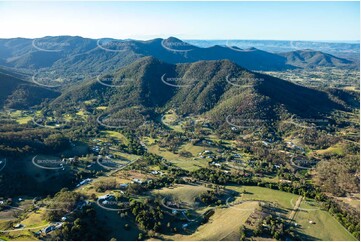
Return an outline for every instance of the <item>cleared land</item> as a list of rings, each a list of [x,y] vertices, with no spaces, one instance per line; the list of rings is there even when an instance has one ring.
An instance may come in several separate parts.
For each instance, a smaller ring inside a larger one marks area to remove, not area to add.
[[[305,240],[347,240],[345,241],[355,240],[355,238],[334,218],[326,211],[322,210],[315,202],[303,199],[300,204],[299,209],[294,216],[294,221],[299,225],[298,230],[304,237]],[[242,200],[261,200],[271,202],[275,202],[281,207],[279,207],[283,212],[284,217],[289,217],[294,207],[299,196],[294,194],[255,186],[228,186],[227,188],[240,192],[246,189],[246,194],[242,194]],[[314,222],[311,225],[310,221]]]
[[[298,231],[305,235],[305,239],[312,240],[323,240],[327,241],[331,240],[336,241],[349,241],[356,240],[340,223],[327,212],[323,210],[317,210],[305,211],[301,210],[296,213],[294,219],[300,226],[298,229]],[[309,223],[311,220],[313,224]]]
[[[195,199],[201,194],[211,189],[205,187],[201,185],[197,186],[189,185],[177,185],[177,187],[173,188],[165,188],[158,190],[153,191],[152,193],[156,195],[166,196],[170,196],[178,199],[181,201],[188,203],[194,203]]]
[[[237,205],[227,208],[217,208],[214,215],[210,218],[209,222],[199,227],[197,231],[190,235],[176,235],[167,237],[166,239],[179,240],[210,240],[214,241],[225,240],[239,240],[239,229],[241,225],[243,225],[251,214],[253,209],[256,209],[258,206],[258,202],[249,202]]]
[[[207,167],[208,163],[209,162],[205,159],[201,159],[193,160],[193,158],[190,158],[182,157],[178,154],[175,154],[163,148],[161,148],[157,145],[152,145],[148,147],[148,150],[152,153],[162,156],[169,161],[175,165],[181,168],[189,171],[193,171],[203,167]]]

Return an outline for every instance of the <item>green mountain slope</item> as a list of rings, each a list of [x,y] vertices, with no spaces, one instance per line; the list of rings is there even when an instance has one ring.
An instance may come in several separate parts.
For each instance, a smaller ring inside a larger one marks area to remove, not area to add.
[[[353,64],[353,62],[346,59],[340,58],[323,52],[308,49],[304,50],[300,50],[283,53],[279,54],[287,58],[287,64],[295,66],[304,68],[327,67],[352,67],[350,66],[356,67],[356,64]]]
[[[24,81],[14,76],[17,75],[11,75],[8,71],[4,72],[0,68],[0,86],[1,84],[0,93],[0,107],[15,108],[20,108],[18,109],[27,108],[39,104],[46,99],[53,99],[61,95],[58,92],[41,87],[35,84]]]
[[[0,39],[0,65],[11,67],[22,68],[34,70],[45,68],[61,73],[65,76],[80,74],[87,76],[104,72],[114,71],[124,66],[129,64],[135,60],[147,56],[152,56],[162,61],[173,64],[182,63],[190,63],[205,60],[220,60],[227,59],[249,70],[264,70],[264,71],[292,69],[298,67],[305,68],[319,66],[346,67],[354,67],[354,64],[350,61],[317,51],[310,51],[306,50],[290,52],[278,54],[268,52],[254,48],[242,49],[232,46],[216,45],[209,47],[203,48],[189,44],[173,37],[166,39],[159,38],[147,41],[106,39],[92,39],[75,36],[61,36],[49,37],[34,39],[25,39],[21,38],[11,39]]]
[[[334,109],[349,109],[348,104],[340,102],[330,97],[330,93],[297,85],[290,82],[269,76],[249,71],[227,60],[215,61],[202,61],[189,64],[179,64],[175,65],[162,62],[152,57],[145,57],[111,74],[101,76],[74,87],[70,90],[63,94],[51,104],[55,107],[62,106],[67,109],[87,100],[96,99],[98,105],[108,106],[112,113],[131,107],[139,107],[143,110],[164,110],[170,108],[175,108],[179,114],[201,114],[209,117],[216,122],[224,121],[228,115],[235,115],[255,119],[266,119],[270,122],[274,119],[281,119],[281,115],[285,113],[296,115],[303,118],[313,118],[326,116]]]

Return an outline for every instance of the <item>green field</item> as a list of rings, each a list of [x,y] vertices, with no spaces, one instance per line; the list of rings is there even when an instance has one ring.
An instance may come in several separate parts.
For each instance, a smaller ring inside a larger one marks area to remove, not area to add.
[[[178,185],[174,188],[165,188],[158,190],[151,191],[153,195],[161,195],[162,197],[169,196],[179,199],[179,200],[190,204],[194,203],[195,199],[202,193],[205,192],[210,189],[205,187],[201,185],[197,186],[189,185]]]
[[[175,131],[182,132],[184,132],[180,124],[176,123],[176,122],[178,119],[178,115],[173,112],[169,112],[161,117],[161,122],[166,126],[171,129]]]
[[[10,118],[16,120],[17,123],[20,124],[26,124],[33,119],[32,114],[31,114],[28,112],[20,110],[15,110],[17,111],[10,111],[9,114]]]
[[[301,211],[296,212],[295,221],[301,226],[297,229],[303,234],[306,234],[305,238],[316,240],[330,240],[345,241],[356,240],[341,224],[326,211],[321,210]],[[315,223],[310,225],[309,221],[313,221]]]
[[[114,131],[110,131],[106,130],[108,131],[101,131],[101,135],[103,135],[107,137],[111,137],[116,139],[122,142],[123,144],[128,145],[129,142],[127,138],[122,134],[118,132]]]
[[[297,195],[281,191],[255,186],[227,186],[226,188],[239,192],[243,192],[245,189],[247,193],[242,195],[242,200],[262,200],[270,202],[275,202],[281,206],[283,208],[289,210],[293,209],[293,207],[291,203],[292,198],[295,202],[299,196]]]
[[[14,225],[19,223],[23,225],[23,229],[15,229],[11,226],[8,226],[7,222],[5,221],[1,221],[0,224],[0,230],[5,230],[9,232],[0,233],[0,238],[4,240],[37,240],[33,233],[38,231],[43,228],[47,226],[49,224],[43,218],[43,216],[44,210],[41,209],[36,211],[26,214],[23,218],[12,221],[10,225]],[[24,203],[32,203],[31,199],[23,202]],[[26,208],[24,207],[27,207],[22,205],[21,207]]]
[[[157,145],[153,145],[149,147],[149,152],[162,156],[170,162],[176,166],[189,171],[193,171],[203,167],[207,167],[209,162],[205,159],[201,159],[193,160],[193,158],[190,158],[182,157],[178,154],[175,154],[163,148],[161,148]]]
[[[235,241],[239,240],[240,236],[239,231],[240,226],[245,223],[245,222],[251,214],[258,206],[258,202],[249,202],[240,204],[227,208],[215,208],[215,214],[211,216],[209,222],[205,224],[200,226],[193,234],[189,235],[185,235],[177,234],[173,236],[166,236],[165,238],[168,240],[182,240],[195,241],[204,240],[217,241],[224,240]]]
[[[304,237],[304,239],[311,240],[355,240],[355,238],[334,218],[326,211],[322,210],[315,202],[307,202],[304,200],[300,206],[300,210],[297,211],[294,219],[297,224],[299,224],[298,230]],[[290,213],[294,206],[296,201],[299,196],[294,194],[262,187],[250,186],[226,186],[228,188],[242,193],[245,188],[247,194],[242,195],[242,200],[260,200],[272,202],[276,202],[280,207],[286,211],[285,217],[289,216]],[[308,222],[313,220],[314,224]],[[306,236],[311,236],[311,238]]]
[[[331,154],[340,155],[344,155],[345,151],[343,146],[341,146],[343,145],[339,143],[335,145],[327,148],[328,149],[314,151],[318,154]]]

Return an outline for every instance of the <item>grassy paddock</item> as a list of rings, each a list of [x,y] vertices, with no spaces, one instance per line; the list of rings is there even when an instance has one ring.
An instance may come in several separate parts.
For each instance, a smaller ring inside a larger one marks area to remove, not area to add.
[[[341,224],[326,211],[322,210],[313,210],[305,211],[301,210],[296,213],[295,220],[300,226],[297,230],[302,234],[307,234],[306,237],[313,237],[310,239],[319,240],[325,240],[349,241],[356,240]],[[313,221],[315,223],[310,225],[309,221]]]
[[[193,241],[206,240],[216,241],[223,240],[239,240],[240,236],[239,229],[242,224],[244,224],[253,211],[254,208],[255,210],[258,206],[258,202],[249,202],[237,205],[227,208],[218,208],[215,210],[215,214],[211,217],[209,222],[199,227],[196,232],[190,235],[182,235],[178,234],[173,236],[166,237],[166,239],[171,240],[189,240]]]

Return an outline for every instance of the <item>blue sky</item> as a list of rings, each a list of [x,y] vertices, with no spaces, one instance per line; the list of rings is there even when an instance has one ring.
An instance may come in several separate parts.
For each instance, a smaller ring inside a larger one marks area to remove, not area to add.
[[[253,39],[286,40],[359,40],[360,30],[360,9],[359,2],[0,2],[0,38],[21,37],[40,37],[50,35],[77,35],[86,37],[99,38],[103,37],[145,39],[174,36],[183,39]]]

